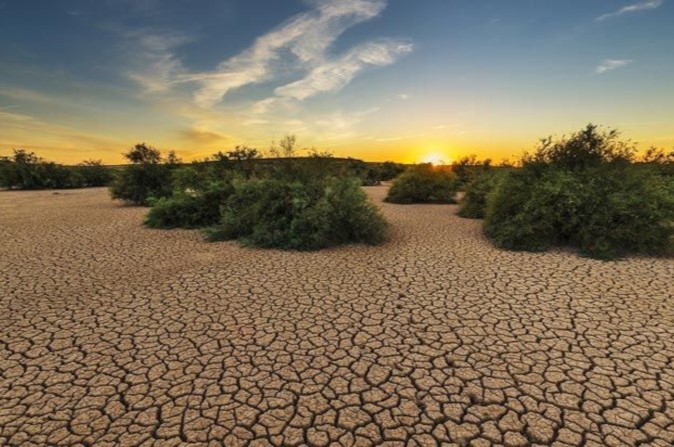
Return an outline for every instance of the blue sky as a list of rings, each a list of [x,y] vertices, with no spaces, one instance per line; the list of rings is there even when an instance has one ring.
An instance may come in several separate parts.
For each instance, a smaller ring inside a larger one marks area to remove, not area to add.
[[[143,140],[164,149],[173,149],[191,160],[240,143],[266,148],[273,139],[295,132],[303,144],[371,160],[414,161],[434,153],[448,160],[471,152],[498,159],[531,147],[540,137],[574,131],[590,121],[621,129],[625,136],[645,145],[674,146],[674,26],[674,0],[419,0],[0,0],[0,154],[22,146],[58,161],[74,162],[91,157],[119,163],[123,149]]]

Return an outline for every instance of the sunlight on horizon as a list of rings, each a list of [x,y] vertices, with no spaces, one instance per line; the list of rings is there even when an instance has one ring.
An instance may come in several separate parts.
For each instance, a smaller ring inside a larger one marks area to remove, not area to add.
[[[426,163],[435,166],[449,165],[453,163],[451,157],[446,156],[446,154],[442,154],[438,152],[430,152],[422,157],[419,161],[422,163]]]

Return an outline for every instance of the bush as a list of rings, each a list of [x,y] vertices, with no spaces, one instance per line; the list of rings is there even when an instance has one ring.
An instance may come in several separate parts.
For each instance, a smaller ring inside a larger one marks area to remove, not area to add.
[[[234,191],[231,182],[212,183],[205,191],[192,193],[184,192],[177,192],[171,197],[157,199],[151,202],[152,207],[146,218],[145,223],[148,227],[169,229],[176,228],[203,228],[216,225],[220,219],[220,209]]]
[[[46,161],[34,153],[19,149],[15,149],[11,157],[0,157],[0,187],[9,188],[34,190],[39,189],[63,189],[89,186],[85,173],[81,171],[79,167],[70,167]]]
[[[479,160],[476,155],[468,155],[470,156],[463,157],[453,163],[452,164],[452,171],[457,177],[457,182],[459,186],[459,189],[463,189],[474,179],[481,176],[485,172],[489,171],[491,168],[491,159]]]
[[[347,171],[348,175],[354,176],[360,179],[363,186],[378,186],[384,181],[389,181],[394,179],[407,169],[405,166],[391,162],[377,163],[367,163],[361,160],[348,159],[348,164]]]
[[[88,160],[81,163],[75,168],[81,179],[83,186],[94,187],[98,187],[107,186],[112,179],[112,174],[110,168],[104,167],[101,160]]]
[[[573,229],[571,240],[572,244],[579,247],[582,252],[589,256],[602,259],[612,259],[628,253],[663,254],[670,253],[674,245],[674,184],[669,183],[666,179],[652,175],[648,172],[635,170],[630,168],[612,172],[603,171],[595,173],[586,173],[585,183],[588,191],[579,213],[578,227]]]
[[[465,193],[460,203],[460,208],[458,214],[461,217],[473,219],[483,219],[485,215],[488,195],[494,190],[499,179],[498,171],[484,171],[483,173],[473,178],[465,187]]]
[[[124,155],[132,164],[126,167],[118,173],[111,186],[111,194],[113,198],[122,200],[137,205],[148,205],[151,199],[157,199],[171,196],[173,190],[172,185],[172,171],[176,165],[173,163],[161,164],[161,155],[159,151],[144,144],[138,144]]]
[[[611,259],[630,253],[662,254],[671,250],[674,236],[674,183],[656,167],[632,164],[633,150],[628,144],[617,141],[615,132],[599,132],[595,126],[589,126],[582,131],[559,141],[545,140],[537,153],[523,158],[523,168],[506,174],[488,195],[485,225],[485,232],[497,245],[508,249],[537,251],[559,246],[575,246],[585,255],[600,259]]]
[[[405,172],[396,179],[391,187],[385,200],[388,202],[401,204],[424,203],[455,203],[455,197],[458,186],[455,175],[451,172],[443,169],[435,168],[431,165],[420,165]]]
[[[318,181],[302,182],[276,178],[272,179],[238,181],[234,183],[234,193],[223,208],[220,225],[210,232],[210,239],[215,240],[239,239],[244,243],[259,247],[304,250],[314,250],[347,243],[377,244],[384,240],[387,226],[380,212],[367,198],[356,179],[327,179]]]
[[[519,170],[508,174],[498,183],[493,192],[489,195],[486,213],[485,233],[500,247],[516,250],[541,251],[557,245],[562,245],[568,237],[568,232],[562,228],[573,228],[578,212],[578,207],[583,198],[582,186],[571,174],[556,170],[539,176],[527,170]]]
[[[172,195],[171,171],[166,165],[152,164],[146,165],[132,165],[125,167],[122,171],[118,172],[111,186],[111,194],[114,199],[119,199],[132,204],[141,205],[149,205],[151,200],[168,197]]]
[[[388,161],[378,165],[376,168],[377,173],[380,181],[389,181],[393,180],[406,171],[406,166],[398,163]]]

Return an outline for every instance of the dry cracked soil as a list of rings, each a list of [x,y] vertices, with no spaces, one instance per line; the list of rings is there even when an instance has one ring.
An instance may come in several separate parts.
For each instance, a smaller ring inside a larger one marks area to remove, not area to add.
[[[604,263],[561,251],[542,254],[503,252],[492,247],[481,234],[479,222],[457,218],[455,206],[405,206],[380,204],[392,225],[392,240],[380,247],[351,246],[309,254],[243,248],[234,243],[205,243],[198,232],[149,230],[140,226],[146,210],[113,203],[104,189],[56,192],[0,192],[0,445],[15,446],[468,446],[674,446],[674,260],[640,258]],[[386,189],[369,187],[368,192],[379,203]]]

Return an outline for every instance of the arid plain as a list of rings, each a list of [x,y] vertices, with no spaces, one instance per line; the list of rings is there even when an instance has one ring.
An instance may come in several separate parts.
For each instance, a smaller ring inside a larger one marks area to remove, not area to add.
[[[328,446],[542,445],[569,446],[674,446],[674,259],[635,258],[605,263],[562,251],[537,254],[495,250],[482,234],[479,222],[458,218],[452,205],[393,205],[381,203],[386,187],[367,188],[391,224],[391,241],[379,247],[355,246],[308,253],[243,248],[234,243],[206,243],[197,231],[160,231],[141,226],[146,209],[113,203],[105,189],[0,193],[0,445],[17,446],[221,446]]]

